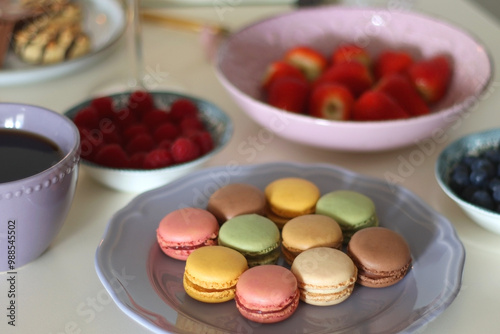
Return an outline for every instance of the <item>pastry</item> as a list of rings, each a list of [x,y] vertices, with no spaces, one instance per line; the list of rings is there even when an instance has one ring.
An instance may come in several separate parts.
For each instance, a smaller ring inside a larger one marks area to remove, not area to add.
[[[81,5],[75,2],[61,1],[45,1],[42,14],[38,15],[31,19],[22,21],[17,24],[14,30],[12,38],[12,42],[14,53],[23,61],[30,64],[50,64],[76,58],[88,53],[91,47],[90,38],[84,31],[82,25],[82,21],[83,17]],[[32,6],[35,8],[40,8],[40,4],[32,0],[27,6]]]
[[[300,299],[304,302],[308,304],[320,306],[325,306],[338,304],[346,300],[352,293],[357,277],[357,269],[352,260],[343,252],[336,249],[325,247],[320,247],[307,250],[298,255],[291,266],[291,270],[297,279],[300,291]]]
[[[342,229],[344,237],[344,244],[347,244],[351,236],[357,231],[367,227],[378,226],[378,219],[374,202],[368,197],[358,192],[349,190],[338,190],[322,195],[316,205],[316,214],[320,214],[328,216],[336,220]]]
[[[280,256],[280,234],[278,229],[274,223],[267,218],[256,214],[246,214],[237,216],[225,222],[220,228],[218,241],[219,245],[229,247],[236,250],[245,256],[248,262],[249,267],[266,264],[275,264]]]
[[[355,233],[348,244],[347,250],[347,254],[351,257],[358,269],[358,277],[357,282],[361,285],[376,288],[380,288],[390,286],[402,280],[407,273],[411,265],[412,260],[409,246],[405,239],[398,233],[387,228],[380,227],[367,228]]]
[[[219,303],[234,299],[236,284],[241,274],[248,269],[247,262],[244,256],[233,249],[221,246],[209,246],[196,249],[191,253],[187,259],[183,279],[183,286],[186,293],[191,297],[199,301],[209,303]]]
[[[227,220],[239,215],[255,213],[261,215],[265,215],[266,201],[263,191],[253,185],[241,183],[233,183],[220,188],[212,194],[209,198],[207,206],[207,210],[214,214],[220,224],[224,223]]]
[[[180,260],[186,260],[190,253],[196,249],[205,246],[216,245],[219,228],[218,222],[212,214],[205,210],[197,208],[183,208],[174,211],[166,215],[160,222],[157,231],[157,241],[163,252],[170,257]]]
[[[308,180],[296,177],[276,179],[265,187],[265,192],[267,203],[272,214],[281,217],[290,219],[305,214],[314,213],[316,203],[320,196],[320,192],[317,186]]]
[[[308,249],[316,247],[328,247],[338,249],[342,248],[342,243],[343,237],[341,229],[338,223],[332,218],[327,216],[315,214],[307,214],[292,219],[283,227],[282,234],[282,253],[287,263],[291,265],[296,256]]]
[[[236,286],[236,291],[235,300],[238,311],[246,318],[252,321],[260,323],[274,323],[282,321],[290,317],[296,310],[299,304],[299,292],[296,279],[289,269],[276,265],[264,265],[248,269],[241,275]]]

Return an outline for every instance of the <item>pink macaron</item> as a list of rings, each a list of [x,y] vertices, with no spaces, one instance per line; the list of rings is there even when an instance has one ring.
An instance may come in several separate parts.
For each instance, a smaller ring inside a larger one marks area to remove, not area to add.
[[[166,215],[160,222],[157,231],[157,241],[163,252],[170,257],[180,260],[186,260],[189,255],[195,250],[201,247],[206,246],[216,245],[219,229],[219,225],[214,215],[203,209],[189,207],[176,210]]]
[[[240,277],[236,286],[235,299],[237,308],[242,316],[252,321],[260,323],[274,323],[282,321],[291,316],[296,310],[299,304],[300,295],[296,278],[289,269],[278,265],[263,265],[251,268],[243,273]]]

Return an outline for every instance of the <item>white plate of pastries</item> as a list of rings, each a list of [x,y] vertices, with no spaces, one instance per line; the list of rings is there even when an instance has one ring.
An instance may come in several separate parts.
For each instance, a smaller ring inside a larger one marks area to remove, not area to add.
[[[23,14],[12,17],[12,28],[0,27],[4,34],[9,34],[8,44],[4,45],[5,51],[1,53],[0,85],[11,85],[39,81],[67,74],[90,64],[109,52],[123,34],[126,27],[126,18],[124,9],[119,0],[25,0],[21,0]]]

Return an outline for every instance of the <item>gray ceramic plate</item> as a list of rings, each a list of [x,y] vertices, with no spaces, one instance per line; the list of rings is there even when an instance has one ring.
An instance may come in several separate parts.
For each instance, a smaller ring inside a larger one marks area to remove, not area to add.
[[[44,65],[30,65],[23,62],[12,52],[7,53],[3,67],[0,71],[0,86],[6,86],[37,82],[65,75],[81,69],[101,59],[112,51],[125,31],[126,25],[126,16],[122,6],[120,0],[77,0],[82,4],[84,16],[84,30],[90,35],[92,43],[92,52],[78,58],[54,64]]]
[[[156,333],[245,333],[257,334],[272,333],[413,333],[439,315],[454,299],[460,290],[465,254],[464,249],[450,222],[405,188],[389,185],[383,181],[369,178],[326,164],[271,163],[245,166],[231,165],[200,170],[160,188],[141,194],[113,216],[96,253],[96,270],[102,282],[118,306],[131,318]],[[164,255],[157,245],[155,232],[160,219],[170,211],[185,206],[205,207],[209,195],[222,185],[235,182],[251,183],[263,189],[272,180],[289,176],[303,177],[319,185],[322,194],[337,189],[352,189],[363,193],[372,198],[376,205],[381,225],[395,230],[403,235],[409,243],[414,261],[412,269],[402,281],[390,288],[374,289],[356,286],[351,297],[343,303],[327,307],[312,306],[301,303],[295,314],[284,322],[268,325],[261,325],[249,321],[240,316],[233,301],[220,304],[206,304],[193,300],[185,294],[182,284],[184,262],[171,259]]]

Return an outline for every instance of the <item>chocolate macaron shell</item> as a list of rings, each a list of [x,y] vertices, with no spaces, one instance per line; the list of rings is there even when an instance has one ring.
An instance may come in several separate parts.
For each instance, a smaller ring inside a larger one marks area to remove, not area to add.
[[[354,234],[349,243],[347,248],[347,252],[357,267],[359,272],[357,282],[361,285],[369,287],[386,287],[394,284],[400,281],[407,273],[411,265],[412,260],[409,246],[405,239],[398,233],[387,228],[381,227],[371,227],[359,231]]]
[[[209,198],[207,206],[207,210],[213,214],[221,224],[227,220],[239,215],[256,213],[254,214],[265,215],[266,211],[266,199],[263,191],[253,185],[242,183],[233,183],[220,188],[212,194]]]

